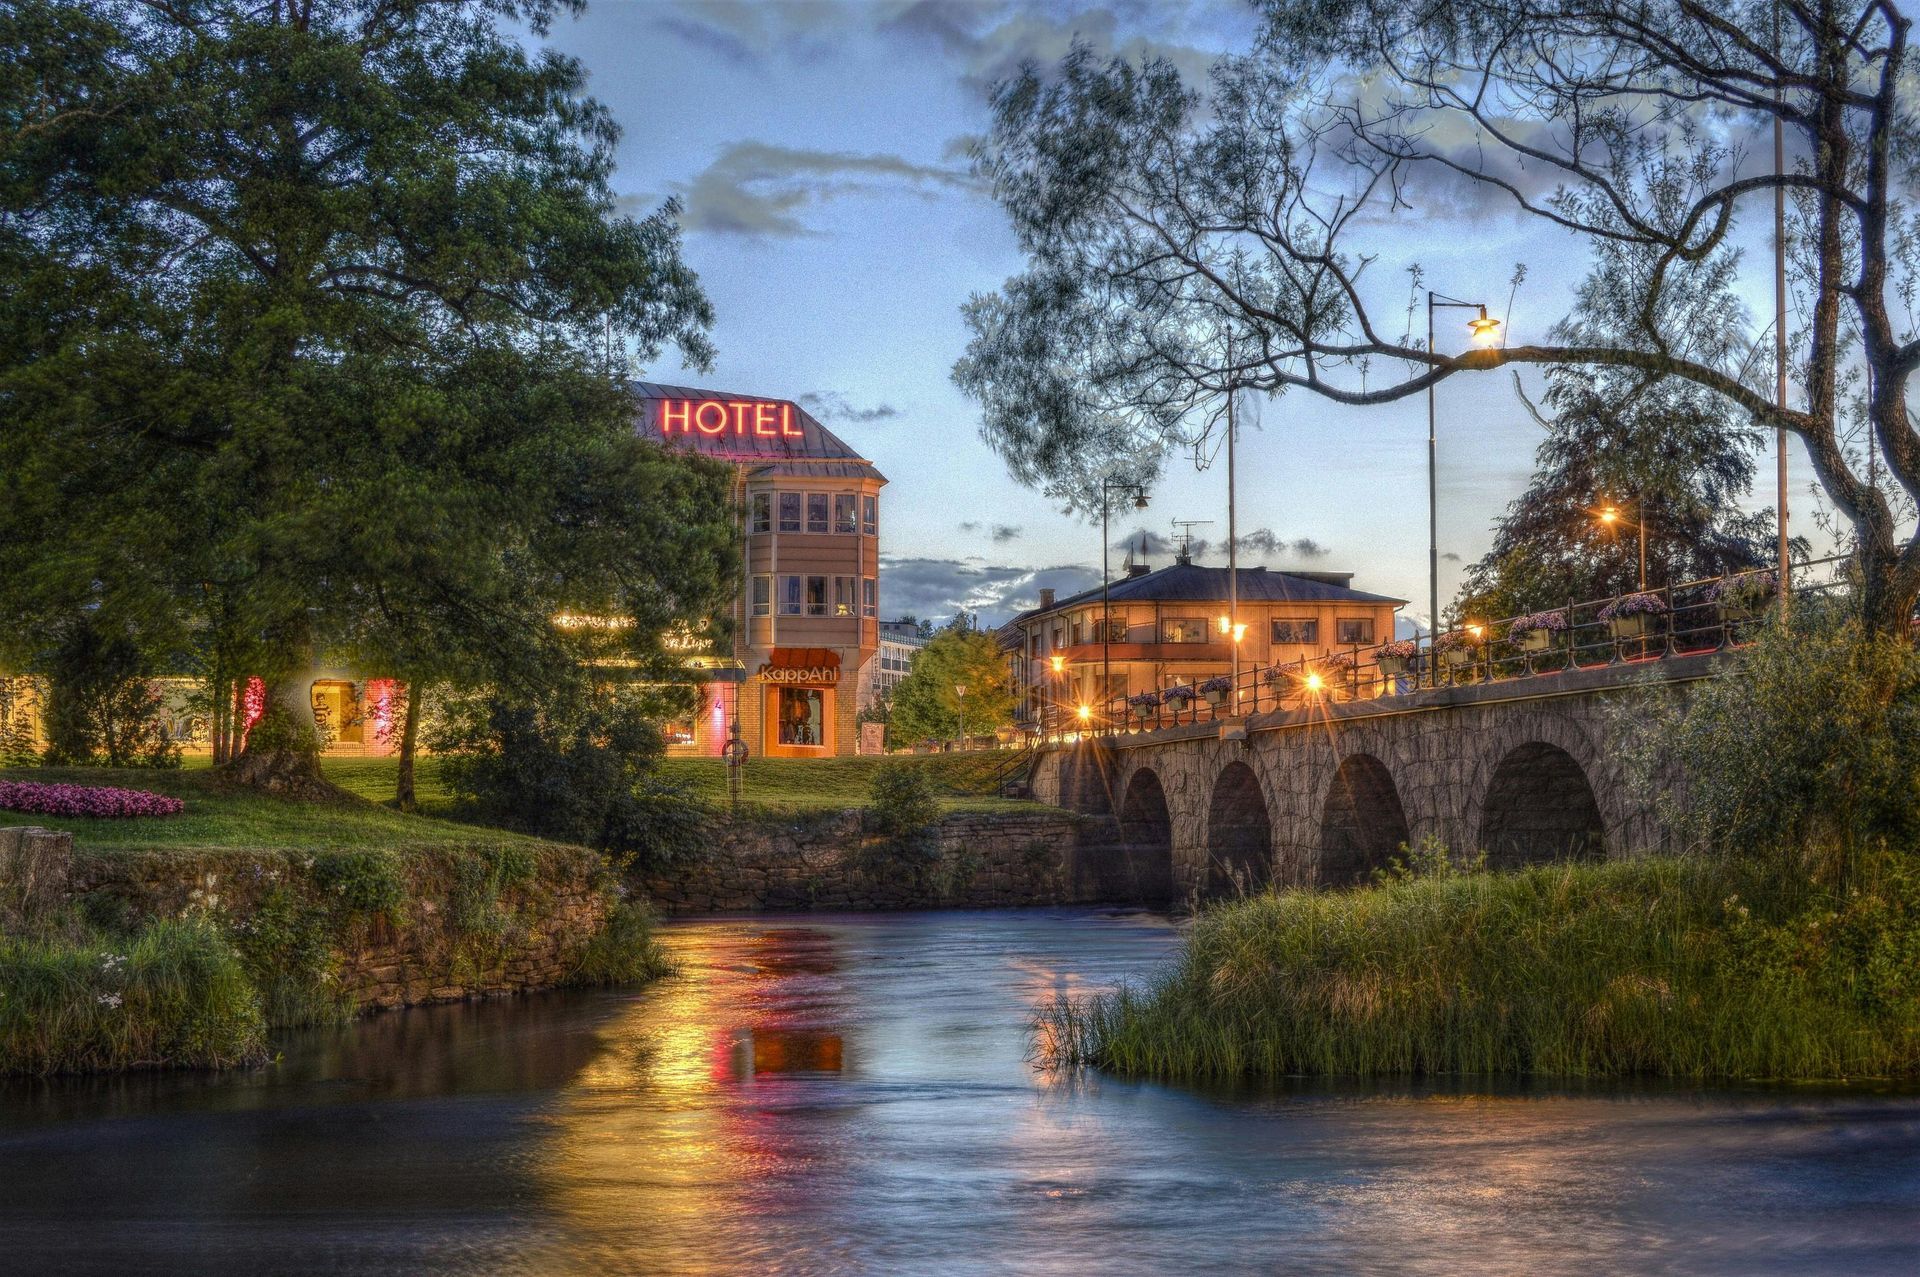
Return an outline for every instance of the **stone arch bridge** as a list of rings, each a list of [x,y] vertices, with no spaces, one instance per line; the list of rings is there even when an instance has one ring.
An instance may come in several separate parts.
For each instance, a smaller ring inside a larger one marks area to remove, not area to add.
[[[1034,763],[1033,796],[1101,819],[1081,840],[1080,871],[1088,891],[1103,898],[1165,904],[1277,883],[1337,885],[1365,881],[1403,847],[1434,837],[1456,853],[1484,851],[1499,869],[1558,859],[1620,856],[1665,845],[1669,836],[1652,804],[1631,791],[1613,735],[1618,710],[1712,674],[1720,658],[1704,654],[1474,685],[1441,688],[1378,700],[1327,704],[1252,715],[1241,739],[1224,739],[1219,723],[1203,722],[1046,748]]]

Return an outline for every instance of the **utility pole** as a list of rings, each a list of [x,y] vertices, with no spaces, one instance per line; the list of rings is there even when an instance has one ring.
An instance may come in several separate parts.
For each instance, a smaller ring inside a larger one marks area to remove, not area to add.
[[[1235,391],[1229,388],[1226,405],[1227,423],[1228,538],[1229,549],[1228,558],[1229,639],[1231,660],[1230,688],[1228,694],[1229,711],[1237,716],[1239,710],[1239,644],[1240,632],[1238,618],[1236,493],[1235,484],[1235,442],[1236,436]]]
[[[1783,413],[1787,406],[1786,270],[1785,233],[1783,85],[1776,79],[1773,127],[1774,158],[1775,304],[1776,404]],[[1786,619],[1791,604],[1788,493],[1787,431],[1783,424],[1776,427],[1777,485],[1777,582],[1782,618]],[[1773,5],[1773,40],[1776,57],[1784,55],[1779,0]]]

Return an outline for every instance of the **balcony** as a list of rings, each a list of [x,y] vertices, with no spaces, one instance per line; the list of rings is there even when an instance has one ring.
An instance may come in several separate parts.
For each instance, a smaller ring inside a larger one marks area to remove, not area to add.
[[[1068,646],[1061,651],[1069,664],[1098,663],[1104,658],[1116,661],[1232,662],[1231,644],[1223,642],[1114,642],[1104,648],[1101,643],[1094,641]]]

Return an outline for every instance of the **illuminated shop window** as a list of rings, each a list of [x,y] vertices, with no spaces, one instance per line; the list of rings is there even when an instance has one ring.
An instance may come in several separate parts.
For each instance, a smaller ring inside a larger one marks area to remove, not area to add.
[[[772,532],[772,494],[768,492],[756,492],[751,497],[751,531],[757,535]]]
[[[781,615],[802,615],[803,609],[802,578],[798,576],[787,576],[782,578]]]
[[[856,579],[851,577],[837,576],[834,580],[834,616],[847,617],[856,615]]]
[[[756,575],[752,582],[752,615],[757,616],[767,616],[772,612],[773,577],[764,575]]]
[[[802,528],[802,494],[795,492],[780,492],[779,497],[779,531],[784,532],[800,532]]]
[[[828,578],[824,576],[808,576],[806,580],[806,615],[811,616],[824,616],[828,614]]]
[[[856,496],[852,494],[835,494],[833,499],[834,511],[834,531],[838,534],[854,534],[858,531],[856,509]]]
[[[1271,621],[1271,641],[1275,644],[1317,646],[1317,620],[1302,618],[1276,618]]]
[[[868,536],[877,536],[877,497],[872,495],[862,496],[862,515],[863,533]]]
[[[1369,644],[1373,642],[1373,622],[1371,618],[1341,618],[1336,621],[1337,643],[1344,645]]]
[[[877,617],[877,581],[874,577],[863,578],[862,586],[863,594],[863,614],[868,617]]]
[[[679,745],[691,745],[695,743],[695,736],[693,720],[689,718],[675,718],[662,723],[661,732],[664,743],[670,746]]]
[[[783,687],[777,693],[778,741],[784,745],[824,745],[824,693],[818,689]]]
[[[824,493],[807,493],[806,497],[807,507],[807,532],[812,533],[827,533],[829,526],[829,496]]]

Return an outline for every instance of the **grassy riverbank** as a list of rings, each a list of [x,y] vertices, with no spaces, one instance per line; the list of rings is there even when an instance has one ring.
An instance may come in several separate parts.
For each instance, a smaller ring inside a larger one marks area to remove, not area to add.
[[[1186,1080],[1270,1079],[1289,1075],[1532,1074],[1580,1077],[1647,1075],[1696,1079],[1831,1080],[1920,1074],[1920,873],[1911,860],[1888,863],[1844,894],[1721,862],[1649,858],[1615,863],[1426,878],[1346,891],[1294,891],[1252,898],[1203,913],[1172,967],[1140,987],[1042,1010],[1036,1020],[1043,1050],[1062,1063],[1090,1063],[1123,1074]]]

